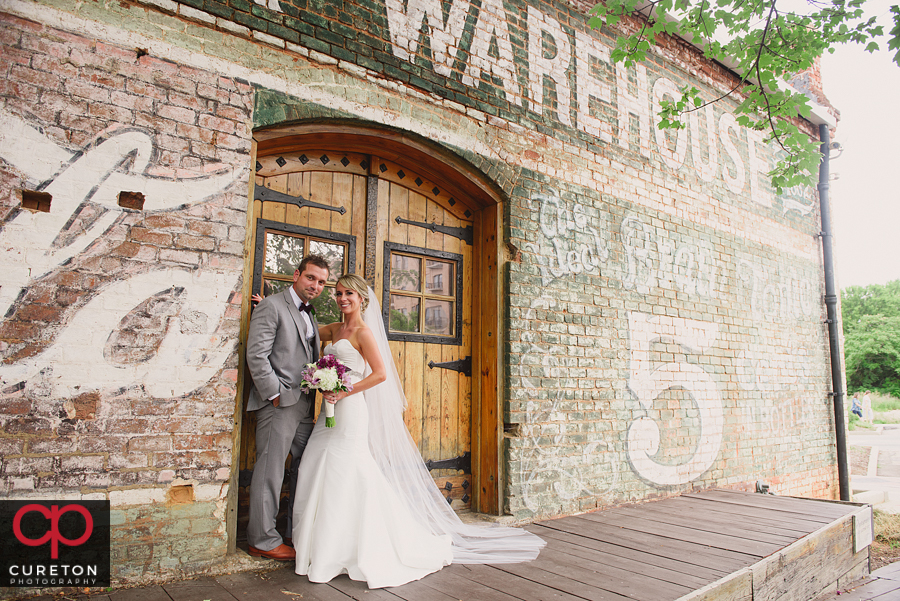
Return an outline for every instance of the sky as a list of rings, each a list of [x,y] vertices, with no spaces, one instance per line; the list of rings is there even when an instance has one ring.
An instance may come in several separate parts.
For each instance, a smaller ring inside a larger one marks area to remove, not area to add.
[[[882,284],[900,278],[900,148],[900,66],[893,62],[885,41],[880,52],[869,54],[863,48],[844,46],[831,55],[825,54],[822,60],[822,75],[825,94],[841,114],[834,140],[844,148],[839,157],[833,152],[830,167],[832,176],[831,197],[837,284],[841,288]],[[864,6],[868,14],[884,17],[879,20],[886,26],[889,22],[889,1],[884,0],[867,0]]]

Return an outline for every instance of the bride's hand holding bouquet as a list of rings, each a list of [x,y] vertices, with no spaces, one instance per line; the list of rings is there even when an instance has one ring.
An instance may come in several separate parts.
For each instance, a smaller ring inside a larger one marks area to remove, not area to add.
[[[336,396],[335,393],[349,393],[353,388],[349,378],[349,369],[344,365],[333,355],[329,354],[322,357],[315,363],[307,364],[302,373],[301,388],[305,393],[315,389],[323,392],[323,398],[327,401],[323,407],[326,419],[326,427],[335,427],[334,410],[334,404],[340,398],[344,398],[346,394],[340,397]]]

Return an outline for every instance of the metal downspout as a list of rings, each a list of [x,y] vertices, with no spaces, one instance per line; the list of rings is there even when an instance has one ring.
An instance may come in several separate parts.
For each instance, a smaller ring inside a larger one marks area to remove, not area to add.
[[[827,125],[819,124],[819,133],[821,144],[822,160],[820,164],[818,188],[820,206],[825,284],[825,295],[824,300],[826,307],[829,336],[834,410],[840,498],[843,501],[851,501],[849,474],[847,456],[846,429],[844,411],[844,393],[837,311],[838,298],[835,283],[832,244],[832,226],[828,193],[829,187],[830,135]]]

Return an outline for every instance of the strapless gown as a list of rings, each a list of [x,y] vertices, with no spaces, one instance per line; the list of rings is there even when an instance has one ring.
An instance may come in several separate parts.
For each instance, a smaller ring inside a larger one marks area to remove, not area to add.
[[[319,418],[301,459],[293,515],[293,542],[296,553],[296,574],[307,575],[311,582],[326,582],[345,572],[353,580],[365,581],[370,588],[398,586],[439,570],[452,562],[451,539],[446,535],[436,536],[418,520],[390,487],[371,454],[368,444],[368,413],[364,392],[345,397],[335,405],[335,427],[326,429],[324,415]],[[365,361],[349,341],[345,339],[325,347],[324,354],[333,354],[352,371],[350,380],[358,382],[365,368]]]

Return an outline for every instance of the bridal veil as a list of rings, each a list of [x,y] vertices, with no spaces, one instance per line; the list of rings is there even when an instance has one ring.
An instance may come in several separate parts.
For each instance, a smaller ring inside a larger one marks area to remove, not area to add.
[[[417,447],[405,425],[402,415],[407,403],[386,335],[380,306],[373,290],[369,288],[370,303],[364,315],[364,320],[374,335],[387,372],[387,380],[365,392],[369,410],[369,444],[374,458],[393,488],[425,526],[438,535],[446,534],[452,537],[453,563],[514,563],[534,560],[545,543],[537,536],[519,528],[503,527],[490,524],[480,525],[464,524],[443,497],[426,467]]]

